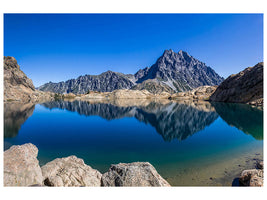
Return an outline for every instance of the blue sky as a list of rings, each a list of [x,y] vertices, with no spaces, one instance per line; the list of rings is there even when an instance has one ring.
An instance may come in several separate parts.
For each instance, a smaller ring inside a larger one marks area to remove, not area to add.
[[[134,73],[141,68],[151,66],[166,49],[172,49],[176,52],[183,50],[211,67],[220,75],[225,77],[238,72],[249,66],[253,66],[259,62],[263,61],[263,14],[257,14],[57,14],[4,14],[4,56],[14,56],[28,77],[32,79],[35,86],[39,86],[49,81],[56,82],[63,81],[86,74],[99,74],[108,70],[126,73]]]

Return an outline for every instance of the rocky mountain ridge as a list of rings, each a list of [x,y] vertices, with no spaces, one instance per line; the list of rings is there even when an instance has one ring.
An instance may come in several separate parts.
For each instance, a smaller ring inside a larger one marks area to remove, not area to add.
[[[49,91],[57,93],[65,93],[84,94],[89,92],[90,91],[110,92],[117,89],[129,89],[135,84],[130,80],[129,80],[127,76],[121,73],[114,72],[110,71],[108,71],[98,75],[88,75],[80,76],[76,79],[71,79],[64,82],[54,83],[50,82],[43,85],[37,88],[38,89],[42,91]]]
[[[257,64],[253,67],[249,67],[242,71],[237,74],[234,74],[230,76],[220,84],[214,93],[210,97],[211,101],[219,102],[240,103],[245,103],[259,106],[263,106],[263,62]]]
[[[200,86],[209,85],[218,85],[224,80],[212,68],[208,67],[205,63],[201,62],[182,50],[176,53],[172,50],[165,50],[162,56],[157,59],[156,63],[149,67],[140,70],[134,74],[125,74],[116,72],[108,71],[98,75],[87,75],[81,76],[76,79],[71,79],[64,82],[54,83],[50,82],[38,87],[39,90],[44,91],[48,91],[58,93],[65,93],[84,94],[89,91],[110,92],[119,89],[135,89],[144,88],[153,93],[163,91],[172,93],[177,92],[186,91]]]

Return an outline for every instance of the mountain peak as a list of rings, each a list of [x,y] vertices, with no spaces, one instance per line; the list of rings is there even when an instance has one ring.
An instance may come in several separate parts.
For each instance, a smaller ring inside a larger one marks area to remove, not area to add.
[[[168,55],[174,54],[174,51],[171,49],[167,50],[165,50],[163,54],[163,56],[167,56]]]
[[[178,53],[178,55],[182,56],[183,57],[193,57],[191,56],[186,52],[182,50],[181,49]]]

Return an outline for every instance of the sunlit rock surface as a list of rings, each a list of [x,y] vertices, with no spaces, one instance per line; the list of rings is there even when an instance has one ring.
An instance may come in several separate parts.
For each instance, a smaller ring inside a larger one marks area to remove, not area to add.
[[[142,186],[140,187],[146,186],[150,186],[163,187],[170,186],[170,184],[159,175],[155,169],[150,163],[146,162],[135,162],[131,163],[121,163],[114,165],[112,165],[106,173],[102,175],[101,181],[101,185],[104,186]]]
[[[41,169],[39,165],[39,161],[37,159],[38,150],[36,146],[30,143],[26,143],[28,144],[20,145],[12,146],[12,147],[4,152],[4,186],[27,186],[36,185],[34,184],[42,185],[43,178]]]
[[[74,156],[68,156],[70,157],[62,158],[58,158],[48,163],[41,168],[43,173],[44,185],[51,186],[58,186],[56,187],[62,186],[66,187],[75,186],[77,187],[82,186],[100,186],[100,182],[102,174],[98,171],[85,164],[83,160]]]

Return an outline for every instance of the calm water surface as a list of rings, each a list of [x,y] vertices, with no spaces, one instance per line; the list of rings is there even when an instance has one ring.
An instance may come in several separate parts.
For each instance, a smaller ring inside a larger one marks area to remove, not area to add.
[[[173,102],[169,101],[161,102],[106,102],[102,103],[75,101],[71,102],[63,101],[58,101],[39,104],[23,104],[5,103],[4,130],[4,148],[7,149],[11,146],[30,142],[36,145],[39,150],[38,158],[41,166],[56,158],[74,155],[83,159],[87,164],[103,173],[107,171],[110,165],[122,162],[149,161],[165,179],[172,185],[190,186],[221,185],[227,186],[236,185],[233,181],[243,169],[253,168],[257,159],[263,159],[263,111],[248,105],[200,102]]]

